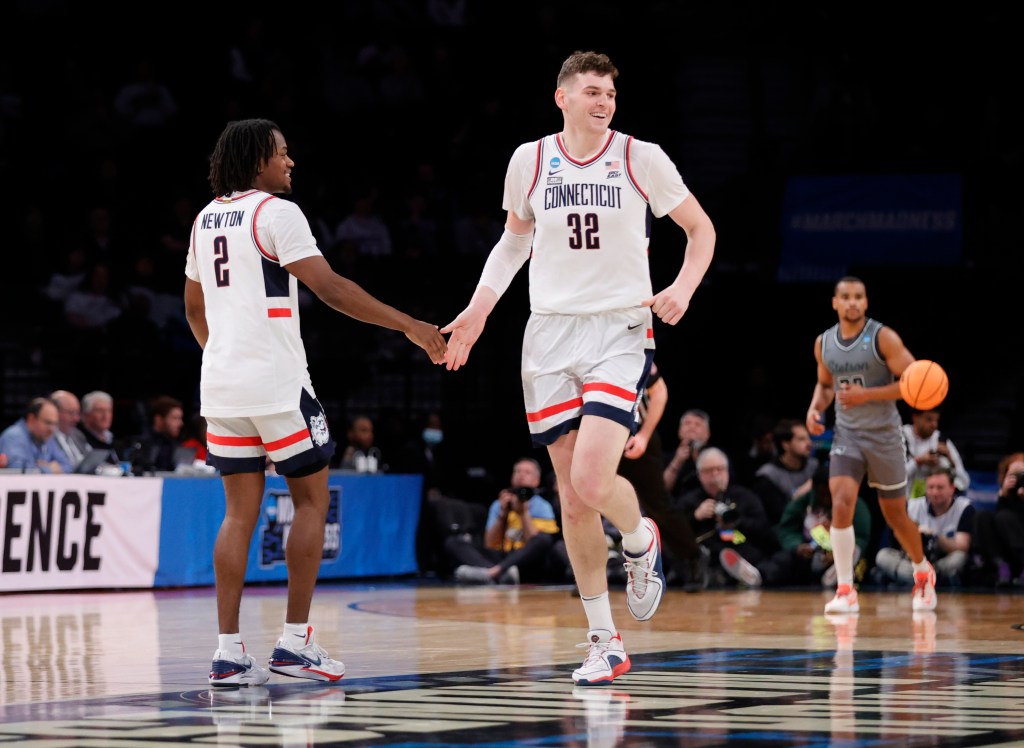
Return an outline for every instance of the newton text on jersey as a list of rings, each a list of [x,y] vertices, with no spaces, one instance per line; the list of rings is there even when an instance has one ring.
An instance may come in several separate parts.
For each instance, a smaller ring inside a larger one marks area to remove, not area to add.
[[[202,217],[200,225],[202,229],[217,229],[242,225],[245,215],[245,210],[234,210],[225,212],[215,211],[205,213]]]

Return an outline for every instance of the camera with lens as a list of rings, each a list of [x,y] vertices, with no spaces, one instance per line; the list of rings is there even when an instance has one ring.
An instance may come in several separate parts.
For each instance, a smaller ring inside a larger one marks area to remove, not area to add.
[[[507,490],[516,495],[518,501],[523,504],[527,504],[538,491],[535,489],[527,487],[512,487]]]
[[[1024,472],[1017,473],[1015,487],[1015,491],[1019,492],[1024,489]]]
[[[728,501],[722,498],[717,498],[714,511],[721,523],[726,524],[731,524],[736,522],[739,518],[739,512],[734,502]]]

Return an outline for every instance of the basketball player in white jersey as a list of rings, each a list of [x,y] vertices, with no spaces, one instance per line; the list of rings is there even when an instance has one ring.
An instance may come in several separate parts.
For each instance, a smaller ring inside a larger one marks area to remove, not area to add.
[[[935,572],[924,554],[919,528],[907,513],[906,447],[896,402],[900,397],[898,377],[915,359],[894,330],[866,316],[867,300],[865,285],[860,279],[848,275],[836,283],[832,305],[838,316],[838,323],[817,337],[814,350],[817,366],[817,379],[806,419],[807,430],[815,436],[824,433],[823,414],[835,398],[835,428],[829,463],[832,510],[830,534],[838,585],[834,599],[825,605],[825,613],[850,614],[859,612],[858,592],[853,588],[854,531],[852,525],[859,488],[866,472],[869,484],[877,490],[883,516],[913,563],[915,583],[911,607],[916,611],[930,611],[936,607]]]
[[[563,131],[520,146],[511,157],[504,186],[505,232],[488,257],[470,304],[441,333],[451,333],[446,361],[451,371],[464,365],[494,306],[524,262],[530,257],[531,316],[523,338],[522,375],[527,418],[534,444],[547,446],[560,488],[564,537],[589,624],[587,659],[572,677],[579,686],[606,683],[629,670],[629,660],[615,626],[608,598],[606,568],[607,548],[601,521],[602,514],[622,533],[627,572],[627,607],[637,620],[649,620],[658,608],[664,590],[658,530],[654,522],[642,516],[634,488],[616,472],[627,440],[636,429],[636,409],[653,356],[652,312],[669,325],[679,323],[710,263],[715,243],[714,226],[662,148],[609,129],[616,107],[616,69],[607,56],[593,52],[574,52],[562,65],[553,99],[563,115]],[[674,283],[654,295],[647,257],[647,212],[670,217],[687,235],[686,258]]]
[[[245,651],[240,633],[239,614],[250,544],[264,492],[264,469],[268,455],[288,485],[295,511],[286,548],[288,595],[284,631],[269,659],[270,670],[287,676],[337,682],[344,673],[344,664],[331,658],[316,641],[308,617],[322,553],[329,498],[327,466],[335,446],[309,377],[298,317],[297,278],[331,308],[362,321],[403,332],[436,363],[443,363],[446,345],[436,326],[412,318],[372,297],[356,284],[334,273],[317,247],[307,221],[296,204],[273,196],[291,192],[292,161],[280,128],[268,120],[254,119],[230,122],[220,136],[211,159],[210,180],[215,199],[200,212],[194,224],[186,266],[185,299],[187,320],[203,351],[201,382],[201,414],[207,418],[208,463],[221,470],[227,509],[213,550],[220,636],[208,682],[216,686],[262,685],[270,674]]]

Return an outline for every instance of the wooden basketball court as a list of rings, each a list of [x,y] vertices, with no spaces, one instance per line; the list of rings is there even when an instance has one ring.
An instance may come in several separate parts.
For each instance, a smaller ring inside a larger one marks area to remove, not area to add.
[[[265,687],[211,690],[205,680],[217,639],[213,589],[0,595],[0,745],[36,746],[329,746],[354,745],[707,746],[730,745],[815,746],[1024,746],[1024,597],[1021,593],[945,592],[936,614],[912,614],[909,592],[862,591],[860,616],[827,618],[821,613],[829,594],[821,590],[669,592],[652,622],[635,623],[619,597],[612,608],[632,661],[632,671],[605,688],[574,688],[569,675],[584,657],[585,617],[570,587],[462,587],[412,582],[373,584],[320,584],[312,615],[319,642],[347,665],[346,677],[336,686],[273,675]],[[283,622],[284,588],[248,587],[242,606],[242,629],[248,651],[261,660],[269,654]]]

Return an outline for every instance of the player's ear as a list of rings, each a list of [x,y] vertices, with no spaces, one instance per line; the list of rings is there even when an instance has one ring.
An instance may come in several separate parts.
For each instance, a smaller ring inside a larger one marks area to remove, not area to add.
[[[565,108],[565,97],[566,93],[563,88],[560,87],[555,89],[554,98],[557,108],[564,110]]]

